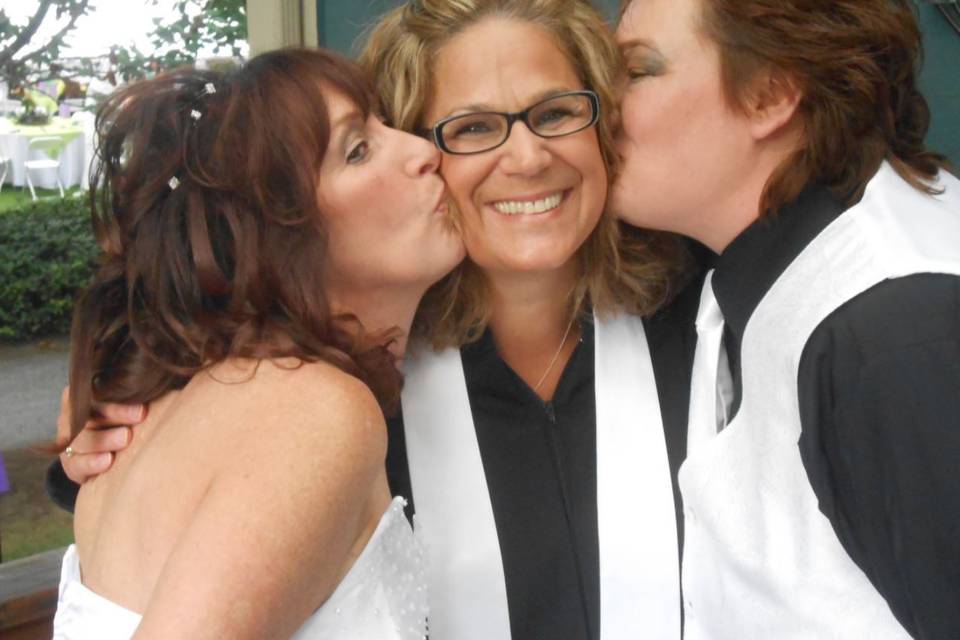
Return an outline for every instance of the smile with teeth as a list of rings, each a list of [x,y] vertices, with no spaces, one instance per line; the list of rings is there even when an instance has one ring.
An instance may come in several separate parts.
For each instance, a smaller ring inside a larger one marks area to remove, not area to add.
[[[527,215],[540,214],[551,210],[559,206],[563,196],[562,192],[558,192],[537,200],[529,201],[519,201],[507,200],[494,202],[492,205],[498,212],[508,215]]]

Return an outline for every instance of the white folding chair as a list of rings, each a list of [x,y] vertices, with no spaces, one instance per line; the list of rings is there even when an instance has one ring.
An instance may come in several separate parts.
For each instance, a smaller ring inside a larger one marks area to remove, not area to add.
[[[55,170],[56,181],[61,197],[64,197],[64,189],[59,176],[60,163],[59,156],[65,141],[59,136],[38,136],[29,140],[27,150],[27,158],[24,162],[25,173],[28,186],[33,200],[37,199],[31,177],[31,170],[40,170],[51,169]],[[44,157],[36,159],[31,159],[31,155],[35,152],[39,152]],[[50,149],[58,152],[57,157],[50,157]]]
[[[0,193],[2,193],[2,189],[7,175],[9,166],[12,164],[12,159],[4,155],[0,154]]]
[[[0,117],[0,191],[1,193],[9,169],[12,167],[13,161],[7,145],[6,133],[13,127],[9,126],[9,121]]]
[[[22,106],[21,101],[5,98],[0,100],[0,115],[4,115],[16,113]]]
[[[84,161],[83,163],[84,171],[80,186],[81,190],[85,190],[89,189],[90,180],[94,174],[94,168],[93,164],[96,160],[95,155],[95,114],[85,111],[76,111],[71,116],[71,120],[80,124],[83,128],[84,142]]]

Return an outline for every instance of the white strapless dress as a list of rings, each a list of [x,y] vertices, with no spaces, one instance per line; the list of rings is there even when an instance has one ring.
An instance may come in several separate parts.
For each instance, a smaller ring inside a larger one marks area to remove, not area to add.
[[[301,627],[291,638],[298,640],[336,639],[363,640],[423,640],[427,634],[427,592],[422,548],[415,538],[403,512],[405,501],[397,496],[385,512],[372,536],[352,567],[330,597]],[[63,558],[58,605],[54,621],[54,640],[130,640],[142,617],[89,590],[82,584],[78,557],[74,545],[70,545]]]

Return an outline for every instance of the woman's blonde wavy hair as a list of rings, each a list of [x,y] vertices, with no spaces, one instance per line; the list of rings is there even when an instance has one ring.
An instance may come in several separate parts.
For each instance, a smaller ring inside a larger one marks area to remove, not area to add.
[[[615,93],[620,61],[618,49],[602,16],[586,0],[412,0],[382,16],[369,32],[359,60],[373,78],[384,113],[393,126],[411,132],[430,124],[422,120],[432,96],[433,64],[441,47],[469,27],[487,18],[518,20],[536,25],[551,33],[587,88],[597,92],[602,110],[596,133],[611,183],[619,165],[613,145],[613,132],[619,115]],[[605,210],[598,225],[577,252],[582,276],[570,299],[570,313],[582,314],[591,307],[597,314],[606,315],[620,311],[641,315],[650,314],[670,299],[686,272],[686,253],[677,237],[627,227]],[[431,289],[424,298],[413,327],[414,335],[427,340],[436,348],[458,346],[479,339],[490,318],[487,281],[479,268],[468,259]]]

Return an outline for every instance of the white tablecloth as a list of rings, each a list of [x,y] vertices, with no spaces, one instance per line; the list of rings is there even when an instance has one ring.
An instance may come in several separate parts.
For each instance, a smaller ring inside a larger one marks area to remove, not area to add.
[[[60,179],[65,188],[87,183],[88,133],[69,141],[59,156],[60,163],[59,172]],[[28,137],[12,130],[12,132],[0,132],[0,157],[10,158],[12,162],[8,164],[7,175],[3,183],[25,188],[26,183],[24,162],[27,158]],[[45,170],[32,170],[31,176],[34,186],[39,188],[56,189],[56,172],[52,169]],[[43,151],[33,150],[30,155],[30,159],[38,159],[46,157]]]

